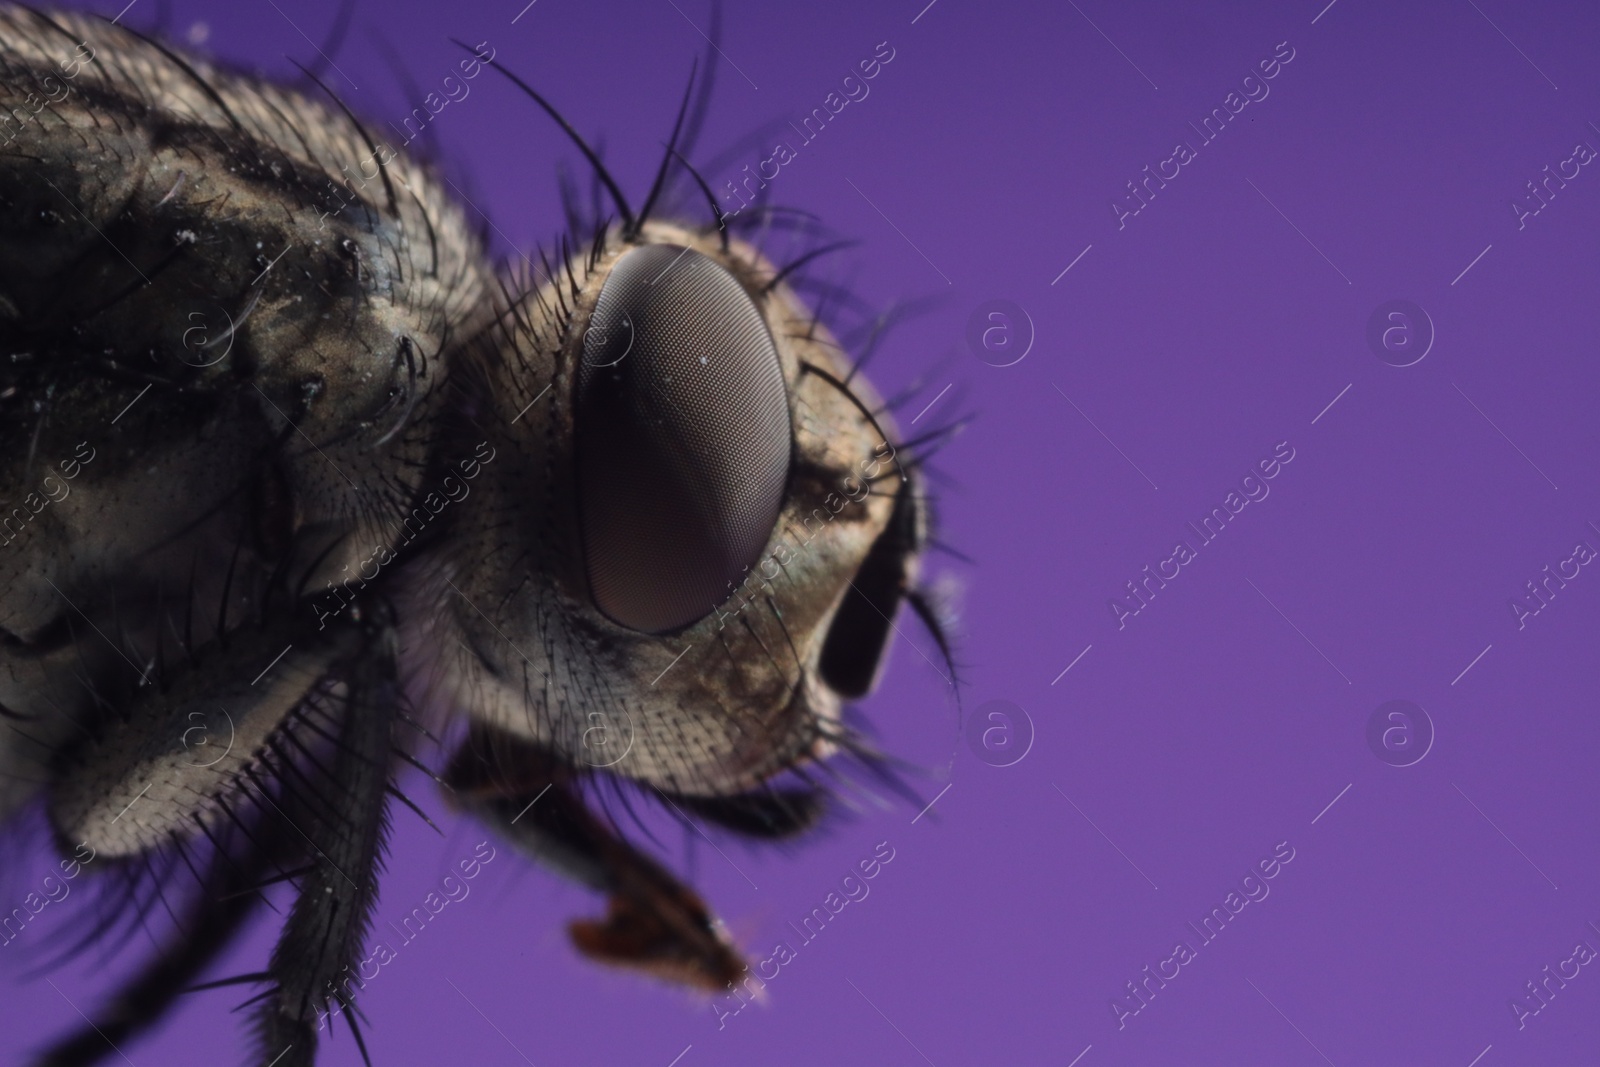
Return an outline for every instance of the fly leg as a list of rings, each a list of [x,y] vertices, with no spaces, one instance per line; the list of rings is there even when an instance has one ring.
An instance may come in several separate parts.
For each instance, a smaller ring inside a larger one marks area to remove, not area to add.
[[[398,641],[388,606],[371,600],[363,605],[361,649],[334,669],[342,684],[342,712],[331,758],[331,805],[300,793],[285,816],[306,839],[309,868],[300,880],[299,894],[271,959],[267,978],[274,984],[257,1017],[257,1056],[263,1067],[313,1067],[320,1019],[333,1005],[344,1010],[364,1059],[368,1056],[352,1010],[360,981],[355,969],[369,925],[387,826],[387,800],[394,744],[392,733],[401,702],[396,663]]]
[[[453,759],[445,777],[456,802],[533,858],[608,896],[607,914],[601,920],[574,920],[567,926],[574,945],[586,957],[718,993],[743,975],[745,963],[699,896],[666,868],[630,844],[587,806],[580,790],[583,775],[539,745],[490,728],[476,726]]]

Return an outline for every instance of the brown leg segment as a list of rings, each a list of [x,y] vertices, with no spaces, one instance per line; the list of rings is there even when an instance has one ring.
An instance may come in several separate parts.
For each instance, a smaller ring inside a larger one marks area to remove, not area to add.
[[[579,790],[584,772],[561,762],[543,747],[496,730],[475,726],[445,775],[460,807],[474,814],[530,856],[610,897],[604,920],[573,920],[567,929],[576,947],[586,957],[718,993],[742,977],[747,965],[723,933],[700,897],[667,869],[629,843],[586,805]]]

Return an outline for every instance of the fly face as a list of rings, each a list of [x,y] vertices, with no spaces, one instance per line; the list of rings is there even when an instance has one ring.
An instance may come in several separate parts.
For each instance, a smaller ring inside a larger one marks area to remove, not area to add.
[[[840,701],[870,686],[893,612],[909,587],[922,535],[910,479],[891,445],[881,403],[816,319],[753,246],[675,225],[648,223],[632,238],[617,227],[504,312],[473,367],[472,426],[495,450],[435,578],[444,595],[445,687],[485,723],[549,746],[573,764],[603,767],[677,795],[727,795],[753,789],[781,770],[829,754],[841,740]],[[862,574],[876,544],[883,562]]]

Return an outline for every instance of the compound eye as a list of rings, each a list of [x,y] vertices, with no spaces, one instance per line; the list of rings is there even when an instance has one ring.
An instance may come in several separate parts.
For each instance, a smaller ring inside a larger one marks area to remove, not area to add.
[[[782,505],[791,452],[791,424],[784,377],[774,341],[759,310],[737,280],[715,261],[687,248],[663,244],[636,248],[618,260],[601,291],[584,338],[574,397],[577,494],[587,576],[595,605],[610,619],[632,630],[653,634],[676,630],[705,616],[726,600],[766,545]]]

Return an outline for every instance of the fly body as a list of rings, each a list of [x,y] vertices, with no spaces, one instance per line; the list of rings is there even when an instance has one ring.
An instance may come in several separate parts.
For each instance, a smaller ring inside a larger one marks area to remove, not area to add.
[[[352,967],[363,955],[392,801],[422,812],[397,784],[406,765],[436,780],[451,806],[488,824],[506,843],[605,897],[605,915],[570,924],[572,942],[588,957],[716,992],[741,978],[744,959],[695,890],[625,837],[601,801],[622,791],[652,798],[683,819],[770,841],[815,827],[830,795],[809,769],[840,753],[875,758],[843,712],[875,685],[902,601],[938,627],[915,582],[929,523],[919,464],[833,332],[759,240],[799,218],[766,207],[696,225],[683,190],[706,190],[689,162],[710,82],[686,92],[667,155],[638,210],[564,119],[610,202],[568,206],[568,226],[552,252],[497,266],[433,170],[388,145],[309,74],[299,89],[232,72],[100,19],[0,6],[0,820],[46,819],[57,848],[111,896],[109,915],[65,951],[109,946],[160,911],[169,918],[156,948],[95,1011],[91,1025],[44,1050],[40,1064],[96,1063],[162,1015],[182,990],[217,982],[253,987],[253,1062],[310,1065],[330,1014],[361,1036]],[[219,978],[210,965],[273,893],[287,900],[278,947],[255,973]],[[555,117],[555,108],[486,50],[468,51]]]

